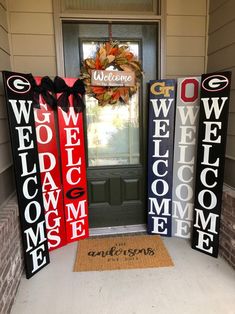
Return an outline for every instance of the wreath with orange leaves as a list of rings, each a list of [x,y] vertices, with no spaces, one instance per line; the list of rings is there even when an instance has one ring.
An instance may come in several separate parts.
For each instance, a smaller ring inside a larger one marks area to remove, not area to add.
[[[98,49],[94,58],[88,58],[83,61],[82,70],[82,78],[86,87],[86,95],[92,96],[98,100],[98,105],[103,106],[110,104],[112,105],[118,103],[116,102],[121,102],[125,104],[128,104],[131,97],[136,93],[141,80],[143,74],[141,65],[132,52],[131,53],[128,45],[121,45],[117,42],[107,42],[100,45]],[[113,86],[115,87],[91,86],[91,70],[105,70],[111,66],[120,71],[135,72],[135,76],[136,80],[134,86],[126,87],[121,87]]]

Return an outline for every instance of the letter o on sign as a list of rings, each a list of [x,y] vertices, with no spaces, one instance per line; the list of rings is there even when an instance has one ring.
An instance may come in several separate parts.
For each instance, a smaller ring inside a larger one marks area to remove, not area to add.
[[[199,88],[199,83],[196,79],[190,78],[192,79],[185,79],[181,84],[181,98],[183,102],[193,102],[198,98]],[[190,91],[190,95],[187,95],[190,89],[191,92],[190,85],[193,85],[192,91],[192,95]]]
[[[210,190],[202,190],[198,195],[198,200],[201,206],[205,208],[206,209],[210,210],[214,208],[217,204],[217,198],[214,192]],[[205,201],[205,199],[207,201],[207,205]]]
[[[26,222],[31,224],[36,222],[39,218],[41,214],[41,206],[37,201],[33,201],[29,203],[28,203],[26,207],[25,208],[25,212],[24,214]]]
[[[169,189],[169,187],[166,181],[159,179],[158,179],[154,181],[153,182],[151,186],[152,191],[155,195],[160,196],[162,196],[168,193]]]

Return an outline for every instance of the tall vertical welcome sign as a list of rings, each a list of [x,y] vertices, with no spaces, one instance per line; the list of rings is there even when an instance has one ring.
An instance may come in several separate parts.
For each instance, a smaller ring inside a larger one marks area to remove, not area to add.
[[[77,240],[86,238],[88,235],[88,213],[87,194],[86,171],[85,153],[83,131],[83,116],[82,112],[76,112],[74,106],[72,106],[73,99],[73,95],[68,92],[76,81],[76,79],[70,78],[65,78],[64,81],[68,84],[64,92],[65,95],[58,94],[57,97],[64,96],[68,100],[67,107],[58,107],[58,118],[60,143],[63,191],[66,231],[68,242],[72,242]]]
[[[198,139],[197,156],[197,170],[196,175],[195,198],[192,243],[193,248],[214,257],[218,256],[220,222],[223,183],[227,125],[228,121],[229,103],[229,96],[231,80],[231,72],[224,72],[216,74],[208,74],[202,75],[201,90],[201,96]]]
[[[153,234],[159,234],[167,236],[171,236],[171,217],[172,195],[172,176],[173,154],[174,119],[175,105],[175,80],[161,80],[157,81],[150,81],[150,92],[149,115],[149,131],[148,154],[148,233]]]
[[[39,157],[39,161],[41,176],[44,209],[45,211],[46,226],[49,251],[63,246],[67,243],[66,238],[66,232],[64,214],[62,189],[62,185],[60,171],[60,164],[58,147],[56,139],[55,110],[43,99],[41,95],[39,95],[39,108],[34,108],[34,112],[37,142]],[[42,83],[42,78],[36,76],[35,80],[38,85]]]
[[[3,71],[3,77],[6,94],[8,115],[9,119],[12,148],[16,181],[16,185],[19,207],[19,213],[21,226],[25,265],[27,278],[31,277],[49,263],[48,247],[46,233],[44,209],[42,198],[42,189],[40,177],[40,173],[36,140],[36,134],[34,120],[32,87],[30,83],[29,75]]]
[[[176,107],[175,128],[174,151],[173,180],[172,207],[172,235],[183,238],[191,238],[191,228],[193,216],[194,198],[195,166],[198,123],[200,98],[200,77],[189,77],[187,78],[181,78],[177,80],[177,98]]]

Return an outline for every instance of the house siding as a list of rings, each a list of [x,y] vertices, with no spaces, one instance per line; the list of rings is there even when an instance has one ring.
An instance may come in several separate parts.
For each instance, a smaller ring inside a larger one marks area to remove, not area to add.
[[[196,75],[200,75],[205,72],[206,62],[206,56],[207,12],[207,0],[201,0],[195,1],[193,0],[167,0],[166,33],[166,74],[167,78],[171,78]]]
[[[210,1],[209,16],[208,48],[208,66],[207,71],[209,72],[229,70],[233,72],[232,77],[231,98],[230,102],[228,130],[226,154],[225,173],[225,181],[229,186],[235,187],[235,115],[235,61],[234,57],[235,53],[235,4],[234,0],[218,0],[214,1]]]
[[[9,17],[11,34],[12,48],[12,59],[14,71],[32,73],[36,76],[54,76],[57,74],[54,32],[53,18],[52,1],[50,0],[37,1],[21,0],[20,2],[16,0],[9,0]]]

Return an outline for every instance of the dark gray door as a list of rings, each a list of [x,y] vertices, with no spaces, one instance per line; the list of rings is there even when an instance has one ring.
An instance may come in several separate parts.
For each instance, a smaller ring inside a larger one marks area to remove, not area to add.
[[[146,212],[146,178],[147,172],[146,168],[147,152],[147,116],[148,112],[147,89],[147,82],[151,79],[157,79],[157,56],[158,24],[120,24],[112,23],[112,39],[127,43],[132,51],[137,54],[143,65],[144,77],[141,88],[137,94],[133,96],[129,105],[119,105],[99,107],[95,98],[86,96],[85,128],[86,136],[87,170],[89,205],[89,227],[99,227],[140,224],[146,223],[147,210]],[[95,52],[98,43],[109,40],[109,28],[107,23],[90,24],[86,23],[63,23],[65,73],[67,77],[79,77],[81,61]]]

